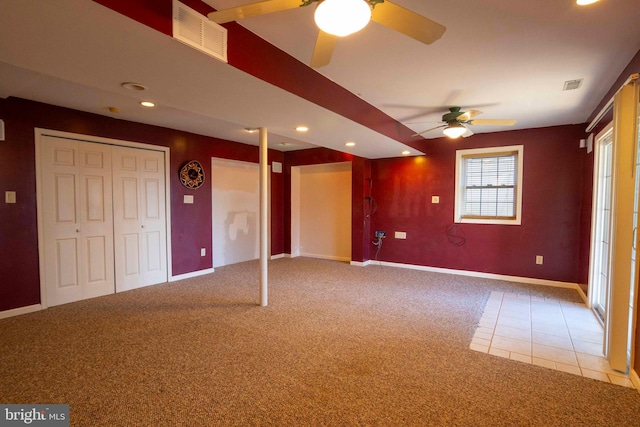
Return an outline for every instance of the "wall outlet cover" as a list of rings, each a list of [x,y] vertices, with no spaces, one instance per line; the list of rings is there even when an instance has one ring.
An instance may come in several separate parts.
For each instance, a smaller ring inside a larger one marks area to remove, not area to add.
[[[16,202],[16,192],[14,191],[6,191],[5,194],[5,203],[10,204],[15,204]]]

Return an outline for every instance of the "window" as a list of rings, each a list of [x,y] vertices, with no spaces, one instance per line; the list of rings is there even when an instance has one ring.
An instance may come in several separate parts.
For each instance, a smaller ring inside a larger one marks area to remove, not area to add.
[[[515,146],[462,150],[456,151],[456,177],[455,222],[490,224],[503,224],[520,225],[521,219],[523,146]]]

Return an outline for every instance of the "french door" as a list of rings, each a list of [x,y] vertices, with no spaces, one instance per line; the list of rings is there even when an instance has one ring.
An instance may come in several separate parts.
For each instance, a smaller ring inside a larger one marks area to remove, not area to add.
[[[637,271],[636,257],[638,197],[639,193],[638,168],[638,88],[634,82],[624,85],[614,96],[613,109],[613,122],[596,137],[594,209],[590,278],[590,303],[604,324],[604,337],[603,350],[612,369],[627,373],[633,359],[633,332],[636,318],[634,303],[637,286]]]
[[[595,239],[595,268],[592,274],[592,308],[603,323],[606,321],[610,286],[610,263],[611,251],[610,245],[611,227],[612,169],[613,131],[610,127],[597,137],[596,142],[597,164],[596,168],[597,180],[595,203],[596,207],[594,241]]]

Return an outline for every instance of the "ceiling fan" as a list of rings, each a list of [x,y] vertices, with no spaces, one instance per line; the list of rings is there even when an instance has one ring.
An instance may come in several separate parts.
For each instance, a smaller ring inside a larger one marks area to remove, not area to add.
[[[310,65],[315,68],[327,65],[330,61],[337,38],[354,33],[365,27],[370,20],[377,22],[423,43],[430,44],[440,39],[446,30],[445,26],[387,0],[265,0],[259,2],[208,13],[208,17],[211,21],[221,24],[246,18],[300,7],[305,7],[317,3],[314,17],[319,31]]]
[[[457,138],[461,136],[466,137],[473,135],[473,132],[464,125],[490,125],[511,126],[515,125],[516,121],[512,119],[475,119],[473,118],[483,113],[478,110],[470,110],[465,112],[461,111],[461,107],[449,107],[449,112],[442,116],[442,120],[443,124],[414,134],[413,136],[417,136],[436,129],[443,128],[443,133],[447,136],[453,139]]]

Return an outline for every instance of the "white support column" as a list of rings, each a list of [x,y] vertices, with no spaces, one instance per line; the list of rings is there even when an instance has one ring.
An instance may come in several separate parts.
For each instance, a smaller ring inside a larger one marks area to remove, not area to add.
[[[267,128],[261,127],[259,131],[260,146],[259,144],[260,155],[259,159],[260,163],[260,253],[260,306],[268,306],[268,264],[269,250],[268,246],[269,242],[268,237],[268,185],[269,181],[268,154],[268,149]]]

